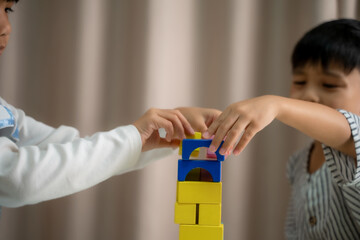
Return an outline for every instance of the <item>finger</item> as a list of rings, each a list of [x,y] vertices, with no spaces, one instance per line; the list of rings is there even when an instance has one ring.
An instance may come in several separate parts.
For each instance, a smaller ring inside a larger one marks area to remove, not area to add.
[[[158,148],[166,148],[170,147],[175,148],[179,147],[180,143],[180,140],[174,139],[170,141],[169,142],[163,139],[160,139],[157,145]]]
[[[194,135],[195,132],[191,125],[182,113],[178,110],[174,110],[175,112],[182,124],[182,126],[185,130],[185,132],[191,135]]]
[[[218,127],[216,131],[213,139],[211,144],[209,148],[210,151],[215,152],[218,148],[223,139],[227,136],[228,132],[232,127],[238,119],[238,116],[235,114],[231,115],[229,115],[223,120],[220,119],[221,118],[221,116],[219,117],[220,121],[222,121],[220,125]],[[218,121],[218,120],[217,119],[214,123]]]
[[[199,130],[202,134],[203,136],[205,135],[204,139],[205,138],[207,138],[207,139],[212,137],[213,133],[211,133],[207,132],[209,128],[214,122],[221,114],[221,111],[215,109],[211,109],[210,113],[208,113],[207,117],[205,114],[205,117],[202,122],[199,123]],[[211,128],[210,131],[212,131]]]
[[[174,133],[174,128],[172,122],[166,119],[167,118],[162,118],[161,116],[157,116],[154,125],[155,123],[155,129],[157,130],[161,128],[164,128],[166,132],[166,136],[165,138],[169,143],[173,137]]]
[[[202,132],[200,133],[204,134],[206,130],[207,132],[208,127],[205,122],[205,119],[203,117],[199,117],[199,118],[193,120],[192,124],[193,124],[192,126],[196,132]]]
[[[169,121],[170,121],[173,126],[174,130],[174,135],[172,135],[172,139],[173,138],[183,139],[186,138],[185,131],[183,127],[182,123],[179,118],[176,112],[177,111],[169,110],[163,110],[159,112],[159,116]]]
[[[204,138],[208,139],[212,137],[214,135],[218,128],[220,124],[224,121],[225,117],[225,114],[223,114],[218,117],[220,118],[218,118],[213,122],[212,123],[208,128],[207,130],[203,135]]]
[[[196,123],[196,131],[198,132],[205,133],[206,130],[207,132],[208,126],[203,122],[198,122],[200,123]]]
[[[209,127],[204,137],[207,138],[211,138],[215,133],[218,134],[218,129],[220,126],[225,127],[225,125],[227,125],[232,126],[236,120],[238,116],[236,114],[232,113],[231,109],[228,108],[216,118]],[[228,122],[232,120],[234,121],[232,122]]]
[[[259,130],[254,126],[250,124],[249,125],[245,130],[233,152],[235,156],[241,153],[248,144],[253,138]]]
[[[220,150],[219,153],[223,155],[228,154],[230,154],[239,138],[240,138],[241,134],[247,126],[248,122],[244,121],[243,119],[239,118],[228,132],[228,133]]]
[[[210,116],[207,117],[205,121],[205,124],[207,128],[220,116],[222,112],[218,110],[214,109],[211,113]]]

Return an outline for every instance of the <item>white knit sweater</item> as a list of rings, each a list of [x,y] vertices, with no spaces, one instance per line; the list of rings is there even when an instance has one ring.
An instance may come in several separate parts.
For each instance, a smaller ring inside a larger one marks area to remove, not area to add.
[[[141,140],[139,132],[133,125],[119,127],[107,132],[100,132],[88,137],[80,138],[78,130],[72,127],[62,126],[58,128],[53,128],[26,116],[24,112],[10,105],[0,98],[1,108],[9,109],[9,115],[0,110],[0,121],[12,115],[16,126],[0,129],[0,206],[11,207],[16,207],[28,204],[32,204],[68,195],[85,189],[95,185],[113,176],[144,167],[150,162],[160,158],[173,152],[171,149],[153,150],[141,155]],[[18,139],[12,137],[18,128]]]

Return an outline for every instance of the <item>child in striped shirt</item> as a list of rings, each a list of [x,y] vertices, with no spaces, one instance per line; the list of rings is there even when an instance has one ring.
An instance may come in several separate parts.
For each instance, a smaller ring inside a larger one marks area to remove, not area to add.
[[[287,239],[360,239],[360,116],[360,22],[356,20],[341,19],[323,23],[306,33],[297,44],[293,52],[292,59],[293,78],[289,98],[277,96],[263,96],[231,104],[213,123],[204,135],[205,139],[215,134],[210,150],[217,149],[222,139],[226,139],[220,151],[221,154],[230,153],[239,154],[254,136],[259,131],[276,119],[292,127],[314,139],[313,143],[292,156],[288,165],[288,174],[293,190],[285,230]]]

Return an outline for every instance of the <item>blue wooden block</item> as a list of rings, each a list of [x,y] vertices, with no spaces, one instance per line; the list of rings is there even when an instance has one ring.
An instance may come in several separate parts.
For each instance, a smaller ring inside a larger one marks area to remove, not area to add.
[[[185,179],[188,174],[192,169],[197,168],[201,168],[207,170],[211,175],[214,183],[215,182],[220,182],[221,180],[221,163],[220,161],[210,160],[184,160],[180,159],[178,162],[178,181],[185,181]]]
[[[203,147],[209,147],[212,141],[212,139],[184,139],[182,142],[182,159],[185,160],[189,160],[191,154],[196,148]],[[217,156],[217,160],[220,161],[224,161],[225,157],[219,153],[219,149],[220,149],[224,141],[222,141],[218,149],[217,149],[215,153]]]

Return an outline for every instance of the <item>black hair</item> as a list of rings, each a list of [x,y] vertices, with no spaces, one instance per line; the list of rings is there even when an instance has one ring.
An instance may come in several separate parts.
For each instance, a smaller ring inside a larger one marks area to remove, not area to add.
[[[323,69],[328,69],[330,64],[334,64],[339,67],[346,73],[350,73],[354,68],[358,68],[360,71],[360,21],[352,19],[340,19],[323,23],[307,32],[299,41],[295,47],[292,56],[292,66],[293,70],[300,67],[304,67],[307,63],[314,64],[318,64],[320,63]]]
[[[5,0],[8,2],[13,2],[17,3],[19,0]]]

